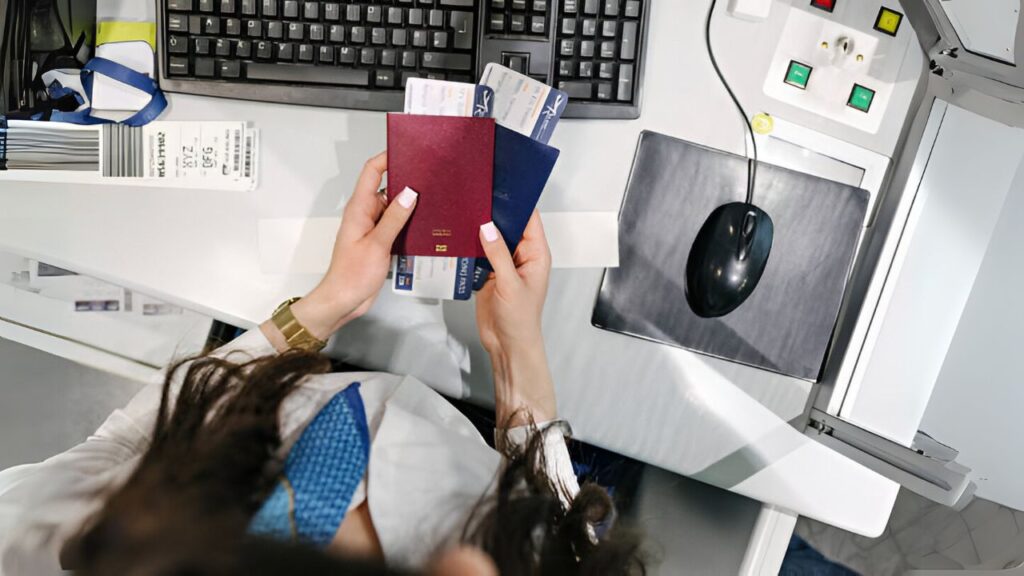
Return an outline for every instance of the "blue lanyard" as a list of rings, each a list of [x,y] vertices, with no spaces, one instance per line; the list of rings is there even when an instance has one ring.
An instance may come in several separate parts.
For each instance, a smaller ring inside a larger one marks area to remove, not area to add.
[[[97,57],[90,60],[81,70],[81,80],[85,97],[91,102],[95,74],[99,74],[133,87],[149,95],[150,99],[146,106],[121,123],[134,127],[142,126],[156,119],[168,105],[166,98],[155,80],[146,75],[113,61],[103,58]],[[113,123],[114,121],[92,116],[92,107],[72,112],[53,111],[49,120],[54,121],[86,125]],[[47,88],[50,98],[57,99],[74,91],[55,82]],[[76,94],[76,99],[83,103],[86,101]]]

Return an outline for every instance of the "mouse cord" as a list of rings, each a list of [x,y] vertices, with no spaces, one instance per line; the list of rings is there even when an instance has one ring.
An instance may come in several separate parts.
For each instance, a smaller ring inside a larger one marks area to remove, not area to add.
[[[712,18],[718,0],[712,0],[707,15],[705,27],[705,39],[708,55],[715,72],[734,103],[743,120],[752,145],[753,158],[748,160],[748,177],[746,203],[751,204],[753,200],[753,194],[755,186],[758,156],[757,144],[749,118],[740,102],[722,73],[713,52],[710,33]]]

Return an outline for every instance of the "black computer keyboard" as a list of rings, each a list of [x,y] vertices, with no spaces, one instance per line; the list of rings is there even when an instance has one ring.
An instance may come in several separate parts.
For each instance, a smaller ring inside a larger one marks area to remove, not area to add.
[[[160,0],[160,84],[167,91],[276,102],[399,112],[404,106],[404,84],[414,76],[475,83],[488,63],[497,62],[567,91],[571,99],[565,117],[610,118],[637,118],[640,110],[648,0]]]

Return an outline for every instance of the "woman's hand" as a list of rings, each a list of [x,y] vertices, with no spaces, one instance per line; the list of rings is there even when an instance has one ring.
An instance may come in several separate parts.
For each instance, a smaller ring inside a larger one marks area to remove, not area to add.
[[[382,153],[367,161],[360,175],[353,194],[347,203],[336,239],[329,270],[316,288],[291,307],[296,319],[317,338],[325,341],[344,324],[362,315],[370,309],[386,279],[390,266],[392,245],[412,214],[417,201],[417,194],[408,188],[397,196],[390,205],[386,205],[386,198],[378,193],[383,175],[387,169],[387,154]],[[283,339],[278,332],[272,342],[280,351]]]
[[[514,257],[510,253],[497,228],[491,222],[481,227],[480,237],[487,256],[495,272],[492,278],[477,295],[477,321],[482,344],[491,357],[494,372],[497,422],[499,427],[525,425],[531,418],[538,422],[553,420],[557,415],[555,393],[547,362],[541,329],[541,317],[547,292],[551,261],[550,253],[539,214],[536,210],[530,220]]]

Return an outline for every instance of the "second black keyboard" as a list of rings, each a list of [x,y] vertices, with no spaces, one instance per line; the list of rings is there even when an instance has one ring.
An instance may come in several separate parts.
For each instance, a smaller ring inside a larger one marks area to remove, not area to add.
[[[404,102],[403,87],[409,78],[418,77],[475,82],[488,62],[497,62],[567,91],[571,99],[565,117],[630,118],[639,117],[647,14],[650,0],[382,0],[370,1],[272,0],[160,0],[160,83],[168,91],[268,101],[375,110],[401,111]]]

